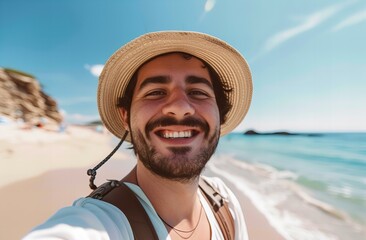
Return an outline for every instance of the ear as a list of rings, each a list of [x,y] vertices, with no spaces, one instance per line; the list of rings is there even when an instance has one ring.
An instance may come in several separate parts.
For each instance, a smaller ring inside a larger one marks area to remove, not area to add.
[[[128,117],[128,113],[126,109],[122,107],[119,107],[118,109],[121,115],[122,119],[122,124],[125,129],[129,131],[130,131]]]

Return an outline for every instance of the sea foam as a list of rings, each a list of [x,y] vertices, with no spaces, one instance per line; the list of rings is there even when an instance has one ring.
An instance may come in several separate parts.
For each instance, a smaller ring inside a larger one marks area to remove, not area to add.
[[[324,240],[343,239],[347,239],[346,236],[355,236],[349,239],[363,239],[357,236],[361,228],[357,226],[347,215],[331,206],[311,196],[303,189],[293,181],[297,179],[298,175],[288,170],[280,171],[271,166],[264,164],[253,164],[237,160],[231,156],[218,154],[215,158],[208,166],[209,170],[228,181],[247,196],[262,214],[265,215],[271,225],[286,239],[319,239]],[[334,226],[340,226],[343,224],[352,225],[352,228],[348,234],[345,225],[335,230]]]

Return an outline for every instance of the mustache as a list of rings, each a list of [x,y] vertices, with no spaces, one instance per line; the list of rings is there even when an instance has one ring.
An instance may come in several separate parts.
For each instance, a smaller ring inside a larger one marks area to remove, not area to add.
[[[181,120],[178,120],[172,117],[162,117],[147,123],[145,130],[145,131],[148,136],[148,133],[152,131],[156,128],[159,127],[164,127],[173,125],[177,125],[193,127],[197,127],[201,129],[206,135],[209,131],[209,127],[208,123],[200,119],[198,119],[194,117],[187,117]]]

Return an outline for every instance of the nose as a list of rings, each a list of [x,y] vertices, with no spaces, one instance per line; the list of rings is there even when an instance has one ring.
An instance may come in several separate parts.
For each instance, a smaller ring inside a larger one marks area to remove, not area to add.
[[[186,93],[175,91],[170,97],[165,105],[162,110],[163,114],[175,117],[179,119],[181,119],[187,116],[192,115],[196,112],[194,108],[189,101],[188,97],[187,97]]]

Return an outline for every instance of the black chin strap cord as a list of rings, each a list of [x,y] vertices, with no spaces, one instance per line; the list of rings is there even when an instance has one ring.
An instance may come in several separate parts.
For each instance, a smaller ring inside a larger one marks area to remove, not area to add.
[[[89,182],[89,187],[93,190],[94,190],[98,187],[94,184],[95,177],[96,179],[97,170],[108,161],[119,148],[122,144],[126,138],[128,134],[128,132],[127,130],[121,139],[121,140],[118,144],[106,158],[102,160],[99,164],[94,167],[95,168],[89,169],[87,171],[87,175],[91,176],[90,177]]]

